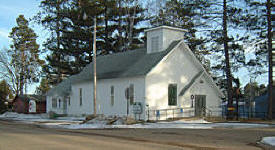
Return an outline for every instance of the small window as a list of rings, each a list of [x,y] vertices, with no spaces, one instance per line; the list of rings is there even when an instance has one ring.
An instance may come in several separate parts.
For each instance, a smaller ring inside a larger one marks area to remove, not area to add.
[[[135,104],[134,103],[134,85],[132,84],[130,84],[129,92],[130,104],[131,105]]]
[[[153,52],[157,52],[159,49],[159,38],[157,35],[156,37],[152,37],[151,40],[151,51]]]
[[[111,86],[111,106],[115,105],[114,104],[114,86]]]
[[[61,99],[59,99],[58,102],[58,107],[61,108]]]
[[[82,88],[79,89],[79,94],[80,106],[82,106]]]
[[[52,98],[52,108],[56,108],[57,106],[57,99],[56,98]]]
[[[168,89],[168,105],[174,106],[177,105],[177,84],[169,84]]]
[[[70,97],[68,97],[68,104],[70,107]]]

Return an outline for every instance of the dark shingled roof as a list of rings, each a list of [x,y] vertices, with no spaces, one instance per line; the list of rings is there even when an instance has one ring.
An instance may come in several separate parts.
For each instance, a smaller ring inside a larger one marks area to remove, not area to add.
[[[166,56],[176,45],[180,43],[180,39],[179,41],[173,41],[170,45],[166,50],[159,52],[148,54],[146,48],[139,49],[107,55],[97,57],[97,79],[109,79],[116,78],[131,77],[145,75],[150,72],[150,70],[160,62],[164,56]],[[67,94],[70,90],[70,84],[78,82],[88,80],[93,80],[93,62],[84,67],[80,74],[74,75],[63,81],[58,85],[47,93],[47,95],[52,95],[55,93],[63,94],[63,95]]]
[[[35,95],[29,94],[31,95],[26,94],[24,95],[18,95],[14,98],[13,102],[17,100],[17,98],[21,99],[22,101],[26,101],[33,100],[37,102],[41,102],[46,101],[46,97],[41,95]]]

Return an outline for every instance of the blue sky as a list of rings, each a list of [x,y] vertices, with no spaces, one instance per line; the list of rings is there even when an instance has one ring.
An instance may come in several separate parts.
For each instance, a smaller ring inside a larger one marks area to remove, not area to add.
[[[10,42],[11,42],[8,37],[11,30],[15,25],[16,27],[16,18],[21,14],[22,14],[28,19],[34,16],[39,10],[39,8],[40,0],[0,0],[0,50],[4,48],[9,48]],[[39,37],[37,42],[41,45],[43,41],[43,32],[41,32],[41,27],[35,26],[32,24],[30,24],[30,27],[34,29],[36,33]],[[33,93],[37,84],[32,84],[28,89],[28,93]]]
[[[0,46],[1,50],[3,47],[9,47],[10,44],[8,43],[10,42],[8,36],[11,31],[11,30],[16,24],[16,18],[21,14],[23,14],[27,19],[30,18],[36,14],[39,10],[39,8],[40,0],[1,0],[0,3]],[[34,28],[36,30],[36,34],[38,29],[36,26],[37,29]],[[31,25],[32,29],[34,27]]]

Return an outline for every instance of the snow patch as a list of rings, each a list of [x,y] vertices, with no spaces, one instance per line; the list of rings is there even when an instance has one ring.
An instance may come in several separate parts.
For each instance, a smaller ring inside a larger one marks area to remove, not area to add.
[[[5,112],[4,114],[0,115],[0,118],[12,119],[17,120],[21,120],[36,119],[47,119],[48,117],[48,115],[46,114],[21,114],[13,112]]]
[[[173,121],[173,123],[199,123],[203,124],[207,123],[211,123],[213,122],[209,122],[203,119],[189,120],[181,119],[183,120]]]
[[[0,115],[0,119],[3,118],[1,119],[13,120],[22,122],[27,123],[38,123],[42,124],[43,123],[47,125],[53,125],[66,124],[70,124],[81,123],[81,122],[86,119],[83,117],[59,117],[56,119],[49,119],[49,118],[48,114],[44,113],[45,114],[21,114],[14,112],[5,112],[4,114]]]
[[[57,126],[61,128],[72,129],[95,129],[114,128],[146,128],[151,129],[166,128],[170,128],[189,129],[204,129],[223,128],[231,128],[235,129],[248,128],[259,128],[272,127],[272,125],[265,124],[261,124],[241,123],[200,123],[205,121],[197,121],[199,123],[196,123],[196,121],[188,122],[182,121],[175,121],[173,122],[167,122],[147,123],[143,123],[128,125],[123,124],[119,124],[107,125],[107,124],[103,122],[99,122],[92,124],[79,124],[67,125],[63,125]]]
[[[184,119],[175,121],[171,121],[151,123],[138,123],[132,119],[123,117],[119,118],[113,117],[105,117],[103,116],[95,118],[84,123],[82,122],[86,119],[83,117],[60,117],[56,119],[48,119],[48,114],[20,114],[12,112],[6,112],[0,116],[0,118],[14,120],[23,122],[27,123],[36,124],[51,128],[55,128],[78,129],[93,129],[116,128],[150,128],[154,129],[161,128],[170,128],[193,129],[202,129],[225,128],[231,128],[235,129],[244,128],[259,128],[274,127],[275,125],[264,124],[250,123],[214,123],[206,121],[202,119],[190,120],[192,119]]]
[[[275,146],[275,137],[263,137],[261,141],[263,143],[268,145]]]

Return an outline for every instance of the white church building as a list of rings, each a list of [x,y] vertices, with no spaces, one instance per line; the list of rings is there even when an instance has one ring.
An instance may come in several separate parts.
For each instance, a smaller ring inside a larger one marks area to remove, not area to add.
[[[157,118],[162,119],[173,117],[188,117],[206,115],[221,116],[221,101],[224,96],[211,77],[206,71],[200,62],[189,48],[183,41],[185,30],[167,26],[161,26],[146,30],[147,43],[145,48],[101,56],[97,56],[97,114],[102,114],[108,116],[129,116],[144,120]],[[53,111],[59,114],[65,114],[75,116],[93,114],[93,62],[84,68],[79,74],[71,76],[52,89],[47,94],[47,112]]]

